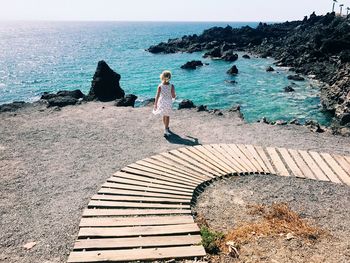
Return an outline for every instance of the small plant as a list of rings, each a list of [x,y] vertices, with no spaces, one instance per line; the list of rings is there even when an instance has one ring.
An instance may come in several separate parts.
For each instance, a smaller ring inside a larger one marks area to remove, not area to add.
[[[220,232],[218,232],[211,230],[206,226],[202,226],[200,231],[202,238],[202,244],[205,249],[207,253],[212,254],[217,254],[219,251],[220,253],[220,247],[219,249],[220,244],[224,238],[224,234]]]

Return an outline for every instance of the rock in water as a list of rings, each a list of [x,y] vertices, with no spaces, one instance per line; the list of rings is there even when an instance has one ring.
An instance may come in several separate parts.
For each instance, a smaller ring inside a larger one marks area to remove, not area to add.
[[[238,54],[232,52],[234,51],[230,50],[225,52],[224,52],[222,56],[222,59],[229,62],[233,62],[237,60],[238,58]]]
[[[284,88],[284,91],[287,92],[294,92],[295,90],[292,86],[288,86]]]
[[[192,60],[181,66],[182,69],[196,69],[198,67],[203,66],[203,63],[201,62],[202,61]]]
[[[121,76],[110,68],[106,62],[102,60],[98,62],[98,65],[95,73],[93,77],[91,88],[87,99],[89,100],[110,101],[123,98],[125,94],[123,90],[120,86],[119,83]]]
[[[273,72],[274,70],[274,68],[270,66],[269,65],[266,69],[266,72]]]
[[[289,80],[300,81],[304,81],[305,79],[299,75],[290,75],[287,77]]]
[[[179,104],[178,108],[179,110],[182,109],[187,109],[194,108],[196,107],[193,102],[194,101],[188,100],[187,99],[182,101]]]
[[[236,65],[234,65],[226,72],[231,75],[235,75],[238,74],[238,67],[237,69]]]
[[[242,58],[249,59],[250,59],[250,56],[246,54],[242,56]]]
[[[137,99],[137,96],[132,94],[130,94],[126,95],[124,98],[118,99],[116,101],[115,106],[120,107],[134,107],[136,99]]]

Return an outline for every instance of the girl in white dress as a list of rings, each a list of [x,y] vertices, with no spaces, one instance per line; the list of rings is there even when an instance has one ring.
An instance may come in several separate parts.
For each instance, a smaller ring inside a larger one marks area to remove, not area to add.
[[[163,71],[161,75],[160,74],[161,83],[158,87],[155,99],[154,109],[153,110],[153,114],[162,116],[163,118],[163,122],[165,127],[164,136],[169,136],[170,134],[169,127],[170,117],[172,114],[172,102],[175,97],[176,97],[174,85],[170,84],[171,75],[171,71]]]

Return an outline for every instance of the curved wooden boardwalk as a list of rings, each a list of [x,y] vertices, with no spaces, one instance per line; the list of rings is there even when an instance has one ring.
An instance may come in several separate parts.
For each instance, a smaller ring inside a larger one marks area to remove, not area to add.
[[[107,180],[97,194],[93,196],[82,216],[78,237],[73,250],[68,258],[68,262],[118,262],[158,260],[176,258],[192,258],[205,256],[204,248],[200,245],[201,240],[198,227],[193,220],[190,207],[193,195],[201,184],[229,175],[252,174],[273,174],[283,176],[289,176],[328,181],[350,185],[350,156],[345,156],[280,148],[265,148],[257,146],[233,144],[214,144],[182,148],[163,153],[138,161],[123,168]]]

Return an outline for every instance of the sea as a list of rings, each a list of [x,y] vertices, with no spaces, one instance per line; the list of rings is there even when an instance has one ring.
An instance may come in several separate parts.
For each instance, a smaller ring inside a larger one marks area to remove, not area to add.
[[[203,30],[215,26],[226,26],[239,27],[246,26],[257,27],[257,22],[118,22],[0,22],[0,105],[16,101],[37,101],[43,92],[56,92],[60,90],[72,90],[79,89],[85,93],[89,91],[98,60],[105,60],[111,68],[121,75],[121,86],[125,91],[139,96],[136,105],[140,107],[145,100],[154,97],[162,70],[171,70],[173,75],[172,82],[176,88],[177,96],[176,103],[184,99],[193,100],[196,105],[206,104],[209,109],[227,109],[239,104],[246,121],[253,122],[265,117],[269,120],[290,120],[295,118],[302,122],[313,119],[324,125],[330,124],[331,117],[321,109],[319,84],[311,79],[294,85],[295,92],[286,93],[283,88],[293,83],[286,78],[290,73],[287,68],[276,67],[272,58],[265,59],[252,56],[250,60],[241,58],[244,53],[239,53],[240,58],[235,63],[201,58],[204,52],[167,54],[152,54],[146,51],[148,47],[169,39],[191,34],[200,34]],[[190,60],[200,60],[209,64],[195,70],[184,70],[179,67]],[[238,76],[230,76],[226,72],[234,63],[240,70]],[[266,72],[266,66],[274,66],[275,72]],[[236,84],[230,83],[234,79]]]

